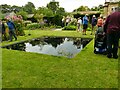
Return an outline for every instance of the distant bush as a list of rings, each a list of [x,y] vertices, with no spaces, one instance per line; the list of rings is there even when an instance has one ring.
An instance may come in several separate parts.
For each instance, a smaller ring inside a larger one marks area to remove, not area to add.
[[[26,24],[31,24],[32,22],[28,20],[23,22],[26,27],[28,25]]]
[[[65,30],[76,30],[77,28],[77,27],[73,25],[70,25],[66,26],[62,29]]]
[[[41,28],[41,25],[38,23],[33,23],[31,24],[27,24],[26,29],[31,29],[32,30]]]
[[[61,28],[61,26],[56,26],[56,28]]]

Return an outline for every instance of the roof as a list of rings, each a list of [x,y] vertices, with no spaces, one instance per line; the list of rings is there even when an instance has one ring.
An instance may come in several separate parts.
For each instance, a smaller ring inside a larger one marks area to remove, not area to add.
[[[78,11],[76,12],[71,13],[74,14],[84,14],[82,15],[87,14],[96,14],[101,12],[99,11]]]
[[[28,14],[27,17],[29,18],[31,18],[35,15],[33,14]]]
[[[11,16],[17,15],[13,12],[10,13],[9,13],[2,14],[6,17],[7,16],[13,17]]]

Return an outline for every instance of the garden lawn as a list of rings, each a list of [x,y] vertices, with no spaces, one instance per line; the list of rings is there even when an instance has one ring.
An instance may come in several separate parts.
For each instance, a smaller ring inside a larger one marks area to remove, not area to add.
[[[14,50],[2,49],[2,82],[3,88],[118,88],[118,59],[109,59],[104,55],[94,54],[93,51],[94,40],[92,40],[82,51],[73,58],[71,59],[67,59],[69,58],[55,56],[32,53]],[[74,31],[45,31],[38,30],[34,31],[31,31],[32,36],[28,36],[28,31],[26,31],[26,35],[18,37],[18,41],[15,42],[17,42],[33,38],[44,36],[65,36],[93,38],[94,37],[90,35],[90,32],[87,32],[87,35],[83,35]],[[6,44],[16,43],[14,42],[9,42],[5,41],[2,45],[8,45]]]

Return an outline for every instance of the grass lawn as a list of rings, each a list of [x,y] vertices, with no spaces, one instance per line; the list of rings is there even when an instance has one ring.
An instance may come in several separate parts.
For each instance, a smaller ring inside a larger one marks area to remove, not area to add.
[[[46,55],[34,53],[25,52],[21,51],[13,50],[2,49],[2,84],[3,88],[118,88],[118,59],[109,59],[104,55],[94,54],[93,51],[94,40],[92,40],[77,56],[71,59],[65,58],[66,57],[61,57]],[[87,31],[87,35],[83,35],[74,31],[53,31],[33,30],[35,31],[31,31],[32,36],[28,36],[28,31],[26,31],[26,35],[24,36],[19,36],[17,41],[16,42],[29,39],[44,36],[66,36],[79,37],[94,38],[94,36],[91,36],[89,31],[88,33]],[[5,45],[10,44],[15,42],[9,42],[5,41],[0,45]]]

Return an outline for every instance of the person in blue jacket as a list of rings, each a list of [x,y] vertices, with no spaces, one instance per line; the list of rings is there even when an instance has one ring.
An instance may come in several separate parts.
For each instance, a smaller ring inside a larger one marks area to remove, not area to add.
[[[87,15],[87,13],[83,18],[83,35],[86,35],[86,31],[88,27],[88,20],[89,22]]]
[[[15,29],[15,24],[9,19],[8,18],[7,23],[9,29],[10,41],[12,41],[12,40],[13,35],[16,41],[17,39],[17,35],[16,37],[15,31],[16,27]]]

